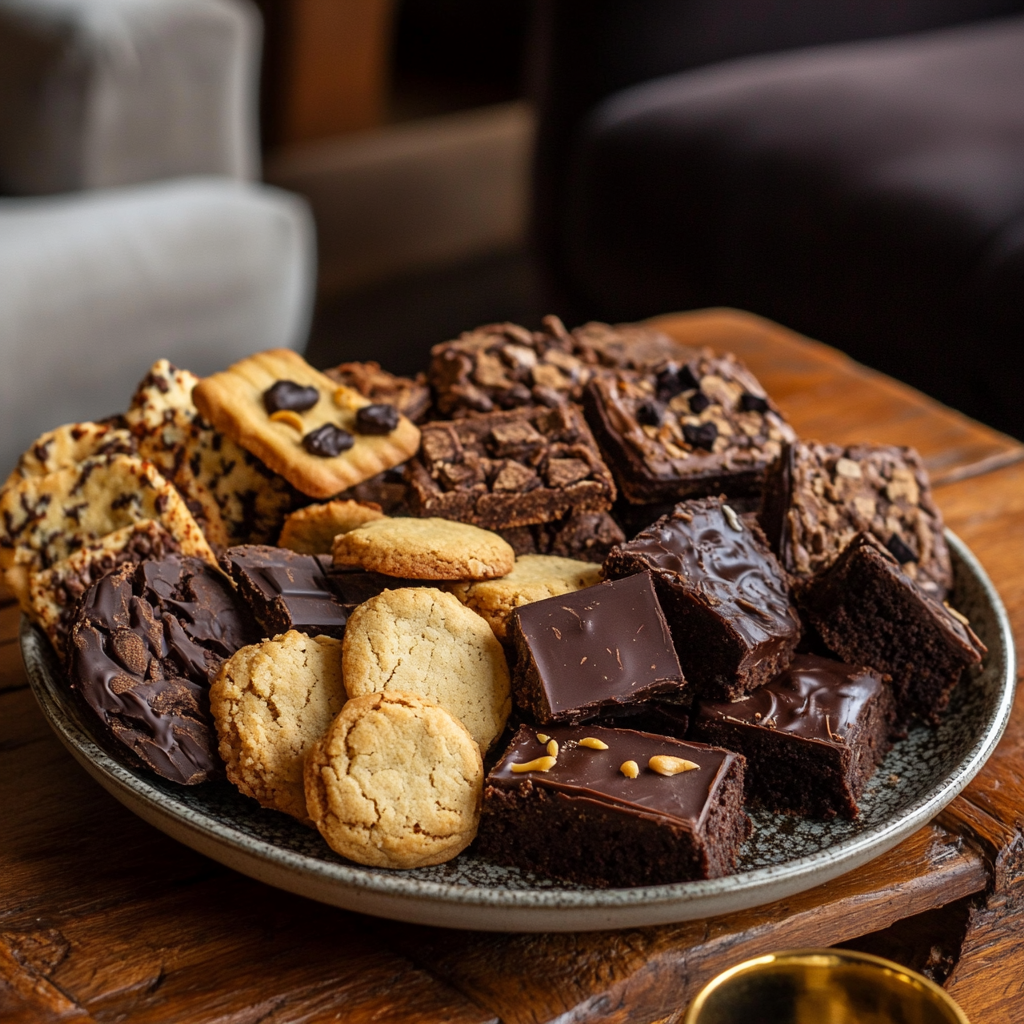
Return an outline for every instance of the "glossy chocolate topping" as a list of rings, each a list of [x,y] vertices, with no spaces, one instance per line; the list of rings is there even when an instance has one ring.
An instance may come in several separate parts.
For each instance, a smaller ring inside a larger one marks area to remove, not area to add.
[[[670,818],[695,831],[699,829],[722,778],[738,755],[720,748],[629,730],[584,725],[568,726],[553,725],[540,730],[522,725],[502,758],[487,778],[486,786],[513,788],[527,784],[619,807],[623,809]],[[556,741],[559,749],[556,762],[550,770],[514,773],[510,765],[527,763],[545,755],[547,744],[537,739],[538,731]],[[701,767],[671,776],[660,775],[647,766],[652,756],[665,755],[691,761]],[[620,771],[620,766],[631,759],[639,766],[638,778],[630,779]],[[605,751],[578,745],[585,736],[597,739],[608,745]]]
[[[867,668],[859,668],[811,654],[800,654],[795,656],[789,668],[744,699],[736,702],[700,702],[698,717],[705,720],[723,720],[739,724],[768,728],[823,742],[841,743],[857,723],[865,707],[885,684],[877,673]]]
[[[657,694],[678,694],[685,685],[671,636],[648,571],[630,577],[589,587],[580,591],[527,604],[518,609],[512,635],[519,651],[521,666],[532,675],[532,684],[541,688],[549,713],[544,720],[578,720],[598,714],[602,709],[635,702]]]
[[[266,410],[270,415],[276,412],[284,410],[298,411],[305,411],[316,405],[320,397],[318,389],[312,386],[304,386],[290,380],[280,380],[265,391],[263,397]]]

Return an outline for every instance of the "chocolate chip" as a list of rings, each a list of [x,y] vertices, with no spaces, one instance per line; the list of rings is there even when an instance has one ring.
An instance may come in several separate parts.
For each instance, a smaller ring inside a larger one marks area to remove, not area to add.
[[[763,413],[767,412],[769,408],[767,397],[755,395],[749,392],[745,392],[741,395],[740,402],[740,406],[743,411],[751,411]]]
[[[397,410],[394,406],[387,404],[371,404],[357,410],[355,427],[358,433],[366,435],[386,435],[393,431],[398,425],[399,415]]]
[[[673,362],[669,362],[656,374],[656,392],[659,400],[666,402],[676,395],[684,391],[699,388],[699,380],[688,363],[681,366]]]
[[[897,534],[893,533],[886,544],[888,550],[902,565],[917,560],[917,556],[911,549]]]
[[[279,380],[264,392],[263,399],[266,410],[269,416],[278,411],[287,410],[299,412],[312,408],[318,401],[320,396],[317,388],[311,386],[307,387],[288,380]]]
[[[645,400],[636,408],[636,419],[639,424],[652,426],[656,427],[661,425],[664,413],[664,408],[662,404],[655,400]]]
[[[702,392],[698,390],[689,400],[689,407],[692,413],[699,414],[711,404],[711,400]]]
[[[684,424],[682,429],[685,441],[695,449],[700,448],[710,451],[718,435],[718,428],[712,421],[695,426],[691,424]]]
[[[327,423],[306,434],[302,441],[303,446],[310,454],[325,458],[334,457],[351,448],[354,443],[354,436],[334,424]]]

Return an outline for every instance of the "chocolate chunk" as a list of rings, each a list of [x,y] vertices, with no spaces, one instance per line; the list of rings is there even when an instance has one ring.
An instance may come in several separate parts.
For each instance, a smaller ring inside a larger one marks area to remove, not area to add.
[[[669,402],[676,394],[700,388],[700,379],[696,370],[688,363],[680,366],[674,362],[669,362],[655,374],[657,398],[664,402]]]
[[[873,772],[891,746],[889,736],[895,713],[891,688],[879,672],[808,654],[797,654],[788,669],[742,700],[726,703],[701,702],[694,719],[693,737],[742,753],[747,757],[746,800],[774,810],[825,818],[858,816],[857,802]]]
[[[333,424],[327,423],[306,434],[302,440],[303,446],[310,454],[327,458],[334,457],[351,448],[355,440],[352,434]]]
[[[366,435],[386,435],[397,427],[399,420],[398,410],[394,406],[386,404],[371,404],[357,410],[355,426],[358,433]]]
[[[770,407],[766,397],[750,393],[745,391],[740,398],[740,406],[743,411],[764,413],[768,411]]]
[[[537,738],[537,730],[523,725],[486,781],[478,847],[482,857],[586,885],[623,886],[662,884],[688,879],[718,877],[734,870],[737,853],[750,828],[742,807],[744,757],[726,750],[625,729],[610,729],[588,724],[572,727],[553,725],[544,732],[559,745],[556,761],[547,771],[514,772],[512,766],[526,764],[547,754],[547,744]],[[698,766],[667,777],[649,768],[651,758],[677,759]],[[626,761],[636,762],[637,777],[630,778],[619,769]],[[596,740],[598,749],[584,744]]]
[[[711,404],[711,400],[701,391],[697,391],[694,395],[691,396],[688,403],[691,412],[695,414],[700,414]]]
[[[278,411],[287,410],[299,412],[312,408],[319,400],[320,394],[316,387],[308,386],[303,386],[295,382],[287,380],[279,380],[264,392],[263,399],[267,414],[271,415]]]
[[[894,532],[887,541],[886,547],[893,556],[902,564],[917,561],[916,553]]]
[[[697,425],[683,424],[682,430],[685,441],[695,449],[703,449],[710,452],[718,436],[718,427],[712,422],[707,422]]]
[[[512,687],[517,705],[540,722],[578,722],[623,705],[636,705],[658,695],[681,699],[686,686],[649,571],[525,605],[513,611],[508,634],[518,653]]]
[[[637,408],[636,412],[637,422],[643,425],[655,426],[660,426],[664,415],[664,406],[659,402],[652,399],[640,403]]]

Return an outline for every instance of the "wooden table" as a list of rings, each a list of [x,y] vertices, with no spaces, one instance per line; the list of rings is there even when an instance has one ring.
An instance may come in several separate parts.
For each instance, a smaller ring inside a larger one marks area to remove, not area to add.
[[[817,889],[764,907],[696,923],[605,933],[526,935],[463,933],[376,920],[312,903],[239,876],[175,843],[124,810],[79,769],[51,733],[28,690],[16,642],[18,610],[6,599],[0,619],[0,1021],[252,1022],[388,1021],[413,1022],[675,1021],[696,989],[721,969],[753,955],[783,947],[847,944],[881,953],[942,978],[974,1024],[1024,1023],[1024,927],[1016,934],[1024,902],[1024,696],[1019,697],[1007,735],[979,777],[938,819],[866,867]],[[869,440],[916,445],[929,467],[948,523],[977,552],[1008,607],[1018,644],[1024,634],[1024,447],[836,354],[759,319],[726,310],[664,318],[660,323],[675,336],[733,350],[749,363],[803,435],[831,441]]]

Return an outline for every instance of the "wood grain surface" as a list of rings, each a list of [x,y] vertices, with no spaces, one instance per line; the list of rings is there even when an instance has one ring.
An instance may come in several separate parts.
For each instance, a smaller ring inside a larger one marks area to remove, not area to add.
[[[706,979],[751,955],[788,946],[859,943],[914,966],[945,961],[946,984],[975,1024],[1024,1023],[1024,944],[1016,935],[1024,904],[1024,697],[1019,695],[1006,737],[976,780],[939,818],[881,858],[818,889],[760,908],[704,921],[645,929],[569,935],[516,935],[455,932],[383,921],[318,905],[237,875],[170,840],[126,811],[78,768],[48,728],[27,687],[16,639],[18,613],[7,594],[0,596],[0,1021],[248,1023],[293,1021],[500,1022],[678,1021],[681,1008]],[[936,494],[949,524],[977,553],[1006,602],[1019,643],[1024,635],[1024,447],[844,358],[761,320],[727,310],[662,321],[675,336],[735,350],[746,359],[805,436],[917,444],[942,482]]]

